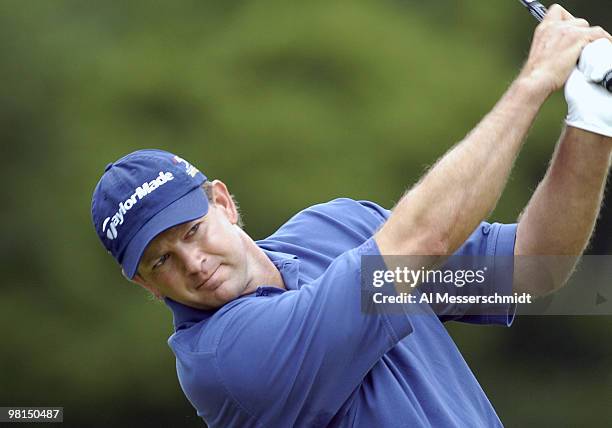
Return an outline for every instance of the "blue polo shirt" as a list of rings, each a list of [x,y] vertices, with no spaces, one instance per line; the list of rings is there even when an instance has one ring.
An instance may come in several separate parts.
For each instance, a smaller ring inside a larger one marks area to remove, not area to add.
[[[396,427],[419,426],[448,427],[462,426],[483,427],[502,426],[495,411],[438,317],[431,312],[424,315],[382,311],[378,314],[366,314],[361,309],[361,256],[380,254],[372,236],[391,213],[372,202],[337,199],[301,211],[269,237],[257,243],[281,273],[287,290],[261,285],[255,292],[232,301],[215,311],[202,311],[165,299],[174,314],[175,332],[168,341],[176,357],[178,378],[187,398],[210,427]],[[482,223],[456,254],[513,256],[516,226]],[[471,315],[459,320],[510,325],[513,316],[489,317]],[[491,286],[509,294],[513,278],[507,277]]]

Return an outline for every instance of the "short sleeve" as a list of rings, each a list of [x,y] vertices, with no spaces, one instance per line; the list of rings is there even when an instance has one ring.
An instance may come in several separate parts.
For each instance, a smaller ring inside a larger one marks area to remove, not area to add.
[[[514,250],[517,224],[488,223],[482,222],[466,241],[452,256],[450,260],[461,260],[462,268],[466,268],[465,264],[473,263],[484,264],[484,268],[490,273],[489,280],[485,282],[481,288],[465,287],[460,289],[452,288],[460,295],[466,295],[470,293],[479,294],[508,296],[512,294],[513,282]],[[480,304],[477,315],[471,312],[464,313],[455,307],[434,308],[442,321],[452,320],[456,321],[481,324],[496,324],[510,326],[513,322],[516,311],[516,304]]]

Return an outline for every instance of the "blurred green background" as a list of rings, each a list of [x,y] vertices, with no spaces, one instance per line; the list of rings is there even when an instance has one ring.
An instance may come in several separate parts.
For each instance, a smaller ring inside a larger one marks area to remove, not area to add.
[[[465,135],[494,104],[517,73],[527,53],[535,21],[516,1],[441,0],[430,2],[379,0],[286,2],[276,1],[138,1],[108,2],[4,0],[0,3],[0,112],[3,158],[2,263],[3,288],[0,313],[4,333],[0,356],[0,405],[64,406],[67,426],[202,426],[177,383],[173,356],[165,341],[172,331],[171,311],[122,278],[118,268],[99,243],[90,220],[90,195],[107,162],[145,146],[170,150],[194,162],[210,177],[223,179],[240,202],[249,235],[256,239],[265,237],[297,211],[309,205],[341,196],[372,200],[390,208],[441,154]],[[456,325],[447,325],[506,426],[586,426],[612,422],[612,319],[608,317],[523,317],[510,329]],[[492,221],[513,222],[544,173],[567,110],[561,93],[549,99],[532,131]],[[612,11],[608,1],[565,1],[566,8],[612,30]],[[612,199],[608,197],[590,253],[612,255]]]

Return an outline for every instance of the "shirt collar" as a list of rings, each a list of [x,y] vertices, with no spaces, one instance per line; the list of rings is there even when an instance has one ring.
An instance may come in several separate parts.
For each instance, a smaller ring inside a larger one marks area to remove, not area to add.
[[[299,265],[299,261],[297,256],[292,254],[277,251],[269,250],[260,246],[260,247],[280,272],[287,290],[298,290]]]
[[[166,304],[171,310],[173,313],[173,322],[175,331],[188,327],[191,325],[209,318],[217,311],[213,310],[208,311],[194,308],[175,301],[166,297],[164,300]]]
[[[294,290],[298,289],[299,263],[297,256],[292,254],[270,250],[259,246],[280,272],[287,290]],[[196,323],[209,319],[218,309],[212,310],[203,310],[190,307],[166,297],[164,300],[166,304],[171,310],[173,314],[173,322],[175,331],[186,328]]]

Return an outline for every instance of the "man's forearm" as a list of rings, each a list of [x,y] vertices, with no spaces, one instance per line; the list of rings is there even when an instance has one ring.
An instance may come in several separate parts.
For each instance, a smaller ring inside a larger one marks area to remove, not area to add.
[[[556,263],[548,262],[546,258],[540,258],[538,263],[522,263],[517,266],[517,290],[529,291],[544,294],[561,285],[569,275],[577,259],[583,252],[593,231],[602,200],[606,179],[611,164],[612,139],[568,126],[563,133],[545,177],[539,185],[519,220],[515,249],[515,254],[519,256],[545,256],[554,255],[577,256],[573,258],[557,258]],[[535,279],[538,273],[526,267],[530,265],[549,270],[554,267],[554,275],[546,275],[555,279],[555,284],[547,284]]]
[[[568,127],[563,133],[545,177],[530,200],[519,221],[515,254],[520,255],[580,255],[584,251],[594,227],[601,203],[606,179],[610,164],[612,149],[612,139],[574,128]]]
[[[536,80],[529,76],[519,76],[495,107],[468,136],[441,158],[423,178],[404,196],[393,210],[391,217],[375,237],[381,251],[386,254],[451,254],[464,242],[482,220],[486,218],[495,206],[507,181],[510,171],[527,133],[538,111],[548,94]]]

